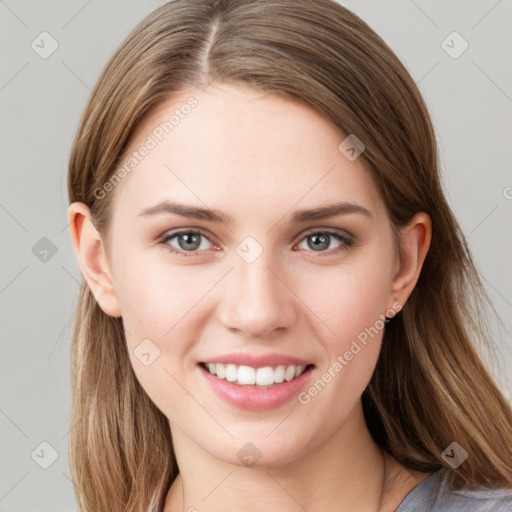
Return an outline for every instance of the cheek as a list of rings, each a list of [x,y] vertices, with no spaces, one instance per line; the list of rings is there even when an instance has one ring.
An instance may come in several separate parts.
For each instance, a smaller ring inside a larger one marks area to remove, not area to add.
[[[299,403],[305,407],[304,411],[309,411],[307,422],[316,422],[315,418],[322,418],[321,423],[325,433],[336,432],[349,416],[370,381],[380,353],[383,331],[385,327],[385,286],[375,281],[379,275],[364,273],[355,273],[332,285],[343,284],[336,293],[332,291],[326,304],[330,314],[326,322],[334,332],[322,337],[327,356],[318,367],[314,381],[298,397]]]
[[[118,268],[119,281],[116,285],[116,292],[119,300],[125,326],[129,330],[148,337],[153,336],[160,341],[170,334],[170,330],[179,325],[180,319],[184,319],[207,289],[208,282],[204,283],[196,269],[195,275],[191,275],[185,267],[173,264],[165,259],[165,251],[154,248],[154,257],[150,258],[142,253],[138,256],[132,250],[129,257],[119,261]]]
[[[207,268],[181,266],[167,262],[163,256],[148,261],[147,257],[135,257],[132,251],[130,259],[121,263],[118,268],[121,279],[116,289],[122,313],[128,348],[134,369],[141,379],[152,378],[155,372],[147,373],[136,358],[141,351],[159,354],[151,368],[163,367],[173,373],[182,371],[183,361],[188,361],[188,353],[194,344],[190,341],[200,337],[201,322],[200,318],[204,313],[205,297],[219,279],[218,275]]]
[[[345,344],[349,339],[362,338],[362,333],[373,327],[382,328],[382,316],[386,310],[387,288],[385,280],[376,272],[362,272],[353,275],[345,280],[344,287],[339,294],[337,313],[335,317],[334,328],[340,340]]]
[[[332,270],[324,281],[325,285],[315,288],[315,292],[309,295],[308,301],[312,304],[322,305],[318,315],[329,329],[322,328],[322,339],[328,357],[319,369],[319,377],[325,382],[334,383],[328,385],[332,392],[336,389],[352,401],[363,391],[371,377],[379,355],[385,323],[385,316],[390,282],[389,271],[392,259],[384,249],[380,251],[361,251],[360,257],[353,259],[344,266]],[[324,396],[327,402],[334,397],[328,392]]]
[[[134,258],[123,267],[124,277],[119,285],[118,296],[122,313],[128,352],[133,370],[140,384],[155,405],[168,417],[175,417],[186,404],[187,397],[179,383],[183,382],[182,365],[190,348],[190,340],[197,338],[194,334],[194,321],[196,310],[202,304],[197,304],[202,295],[208,290],[208,281],[202,284],[191,282],[190,277],[178,267],[148,265],[146,260]]]
[[[325,333],[324,338],[332,349],[343,350],[352,340],[373,327],[382,328],[382,317],[385,313],[390,284],[387,262],[371,257],[360,258],[356,261],[352,261],[343,266],[333,268],[320,279],[314,281],[316,285],[303,290],[306,303],[311,304],[326,328],[321,331]]]

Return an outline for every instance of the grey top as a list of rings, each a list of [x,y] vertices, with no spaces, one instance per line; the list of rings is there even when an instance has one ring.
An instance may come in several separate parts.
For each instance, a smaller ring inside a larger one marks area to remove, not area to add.
[[[449,489],[449,477],[452,471],[447,468],[443,468],[428,476],[408,493],[395,512],[512,512],[512,490],[502,489],[483,488],[479,490],[462,489],[457,491]]]

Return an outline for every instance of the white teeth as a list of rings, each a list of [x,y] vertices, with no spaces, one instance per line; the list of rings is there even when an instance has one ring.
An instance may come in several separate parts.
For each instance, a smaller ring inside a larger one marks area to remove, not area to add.
[[[274,370],[270,367],[264,367],[258,369],[256,373],[256,384],[259,385],[265,386],[274,384]]]
[[[207,363],[206,365],[209,372],[217,377],[239,385],[254,386],[270,386],[281,383],[284,381],[290,381],[304,373],[306,365],[288,365],[290,366],[280,365],[274,368],[269,366],[256,369],[252,367],[243,365],[239,366],[233,364],[211,363]]]
[[[247,366],[240,366],[238,369],[238,376],[237,380],[239,385],[254,385],[256,382],[256,372],[254,368]]]
[[[224,364],[216,363],[218,364],[214,364],[215,369],[215,373],[220,379],[224,379],[226,374],[225,373],[225,366]]]
[[[294,366],[289,366],[286,368],[285,375],[285,380],[287,381],[291,381],[295,376],[296,367]]]
[[[285,368],[284,364],[279,366],[278,365],[274,372],[274,382],[277,383],[281,383],[284,381],[285,373]]]
[[[225,377],[227,381],[231,382],[235,382],[238,378],[238,372],[237,367],[233,364],[227,364],[225,368]]]

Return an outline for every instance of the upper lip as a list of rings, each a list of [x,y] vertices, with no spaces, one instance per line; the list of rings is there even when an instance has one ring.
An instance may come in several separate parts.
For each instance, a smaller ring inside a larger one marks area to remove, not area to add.
[[[299,358],[276,353],[259,354],[261,355],[242,353],[232,353],[220,356],[208,358],[202,361],[204,364],[214,363],[234,364],[238,366],[249,366],[255,368],[267,367],[268,366],[273,367],[282,365],[287,366],[295,365],[296,366],[302,365],[306,366],[313,363]]]

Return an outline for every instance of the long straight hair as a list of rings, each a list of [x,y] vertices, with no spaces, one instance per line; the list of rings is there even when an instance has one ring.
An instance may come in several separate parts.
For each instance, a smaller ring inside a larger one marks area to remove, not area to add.
[[[367,147],[363,153],[386,206],[395,232],[421,210],[432,218],[433,232],[430,248],[416,286],[400,313],[386,327],[380,356],[371,380],[362,397],[366,421],[375,441],[409,469],[432,472],[448,465],[441,454],[454,440],[468,452],[468,458],[453,471],[453,487],[497,486],[512,488],[512,410],[480,358],[479,348],[492,345],[486,315],[493,307],[481,283],[464,236],[446,200],[441,186],[435,134],[425,105],[415,83],[395,54],[365,22],[333,0],[175,0],[161,6],[137,25],[104,67],[81,118],[69,161],[68,190],[70,202],[83,201],[91,210],[96,227],[108,245],[113,193],[104,197],[96,192],[113,176],[137,128],[156,107],[188,88],[205,87],[213,81],[242,84],[308,105],[344,134],[355,134]],[[70,436],[70,460],[74,486],[82,512],[161,511],[168,490],[178,473],[168,420],[151,401],[136,379],[128,356],[122,318],[112,318],[102,311],[87,285],[83,281],[76,310],[72,346],[72,424]]]

